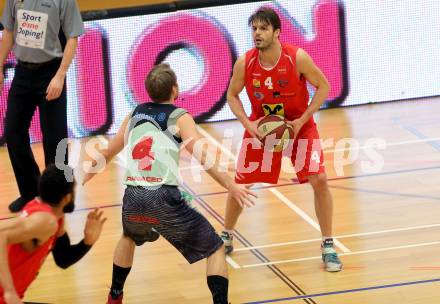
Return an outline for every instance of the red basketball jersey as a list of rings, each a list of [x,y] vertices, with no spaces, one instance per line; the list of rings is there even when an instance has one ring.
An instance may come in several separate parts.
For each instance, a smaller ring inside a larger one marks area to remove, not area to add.
[[[36,277],[45,259],[51,250],[56,239],[56,233],[44,243],[31,252],[25,251],[20,244],[7,245],[7,250],[9,262],[9,266],[17,293],[22,298],[26,290]],[[27,217],[36,212],[46,212],[54,215],[50,206],[37,200],[34,200],[26,204],[21,214],[21,217]],[[0,304],[4,304],[3,294],[3,290],[0,285]],[[61,228],[63,219],[62,218],[58,220],[58,230]]]
[[[259,50],[255,48],[246,53],[245,68],[245,87],[252,106],[252,112],[250,120],[255,120],[263,116],[273,114],[280,115],[291,121],[300,117],[306,110],[308,106],[309,98],[305,77],[298,77],[296,69],[296,55],[298,48],[295,46],[287,44],[281,44],[282,49],[280,58],[273,68],[267,69],[262,67],[259,60]],[[313,117],[306,124],[313,124]]]

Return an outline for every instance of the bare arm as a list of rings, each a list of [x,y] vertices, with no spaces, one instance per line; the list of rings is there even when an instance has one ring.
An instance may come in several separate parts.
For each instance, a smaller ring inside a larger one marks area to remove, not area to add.
[[[314,63],[311,57],[303,50],[299,49],[297,53],[297,69],[300,75],[304,76],[306,80],[316,88],[315,94],[312,100],[307,109],[303,114],[301,118],[305,122],[312,117],[315,112],[318,111],[321,106],[325,101],[328,96],[330,90],[330,86],[325,76],[322,72]]]
[[[231,78],[227,93],[227,100],[230,107],[232,111],[237,118],[242,124],[245,128],[249,124],[249,120],[245,112],[241,101],[239,95],[243,89],[245,85],[245,59],[244,54],[237,59],[234,65],[232,78]]]
[[[126,116],[117,133],[112,139],[109,144],[107,149],[100,149],[98,152],[104,157],[106,166],[125,146],[125,137],[127,126],[129,122],[131,117],[131,113]],[[91,173],[87,172],[85,175],[82,183],[83,185],[91,179],[96,173]],[[96,159],[92,163],[92,167],[96,167]]]
[[[125,135],[127,130],[127,126],[129,122],[131,117],[131,113],[127,115],[120,127],[117,133],[112,139],[109,143],[108,149],[106,149],[102,151],[102,155],[105,157],[106,163],[110,162],[119,152],[121,152],[125,145]]]
[[[311,118],[316,111],[318,111],[321,106],[325,101],[328,95],[330,88],[329,84],[326,78],[322,72],[314,63],[311,57],[302,49],[298,49],[296,58],[297,68],[297,72],[307,80],[311,84],[316,88],[315,94],[311,102],[306,110],[300,118],[293,121],[287,122],[293,126],[295,137],[295,139],[304,124]]]
[[[188,114],[185,114],[177,120],[177,126],[180,131],[180,135],[182,139],[185,143],[185,147],[203,166],[206,164],[207,152],[208,149],[202,149],[201,150],[202,146],[197,147],[196,145],[201,143],[204,138],[198,131],[195,123],[192,117]],[[226,173],[219,172],[218,167],[218,161],[212,167],[207,170],[210,175],[221,185],[226,189],[228,189],[233,181]]]
[[[239,95],[243,89],[245,85],[245,55],[241,55],[238,59],[234,65],[233,74],[228,88],[227,97],[228,103],[231,109],[234,114],[244,127],[253,137],[260,138],[263,136],[258,130],[258,124],[259,120],[255,121],[250,121],[245,112],[241,101]]]
[[[63,56],[62,61],[58,70],[57,73],[65,77],[69,67],[72,62],[76,52],[78,41],[78,37],[72,37],[67,40]]]
[[[51,236],[55,234],[57,229],[57,222],[53,215],[43,212],[37,212],[26,218],[15,218],[11,220],[7,224],[0,227],[0,282],[5,292],[11,293],[15,293],[15,289],[11,274],[10,272],[7,251],[7,245],[20,243],[35,239],[45,242]]]
[[[13,38],[13,33],[5,29],[4,28],[2,36],[2,40],[0,50],[0,73],[1,71],[0,80],[0,91],[2,90],[4,83],[4,77],[3,73],[4,67],[4,63],[8,55],[12,48],[14,43]]]
[[[71,64],[76,52],[78,41],[78,37],[73,37],[68,39],[65,47],[63,56],[62,61],[58,70],[56,74],[50,83],[46,91],[47,95],[47,100],[51,100],[55,99],[59,97],[62,91],[66,74],[70,65]]]
[[[200,161],[200,162],[204,167],[206,163],[208,149],[204,149],[200,146],[201,140],[205,139],[204,143],[206,143],[206,139],[198,132],[196,125],[190,114],[185,114],[177,120],[177,126],[180,131],[180,135],[185,144],[185,148]],[[250,197],[250,195],[256,197],[255,193],[251,192],[245,187],[241,185],[237,185],[229,175],[224,172],[219,172],[219,166],[218,159],[217,157],[214,165],[207,169],[208,174],[217,182],[232,194],[242,207],[247,206],[249,207],[255,204]]]
[[[7,31],[9,30],[4,29],[2,35],[2,40],[0,51],[0,66],[3,68],[4,63],[13,46],[14,43],[13,38],[13,32]]]

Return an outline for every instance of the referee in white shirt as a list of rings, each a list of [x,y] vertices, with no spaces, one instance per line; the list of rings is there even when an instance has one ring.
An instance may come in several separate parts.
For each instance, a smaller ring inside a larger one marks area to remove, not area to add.
[[[56,151],[58,143],[63,139],[68,137],[67,126],[67,107],[65,79],[66,73],[75,53],[77,45],[77,37],[84,33],[84,26],[76,0],[6,0],[3,16],[1,21],[4,28],[2,42],[0,50],[0,66],[2,72],[8,53],[12,50],[17,60],[14,78],[9,92],[5,124],[5,136],[10,159],[15,175],[20,194],[18,198],[9,205],[10,212],[19,212],[27,202],[33,199],[38,193],[37,185],[40,174],[40,170],[35,160],[30,146],[29,129],[31,121],[37,107],[39,108],[40,123],[43,136],[43,144],[46,166],[55,162]],[[0,91],[3,87],[4,76],[3,71],[0,75]],[[64,156],[67,163],[67,149]]]

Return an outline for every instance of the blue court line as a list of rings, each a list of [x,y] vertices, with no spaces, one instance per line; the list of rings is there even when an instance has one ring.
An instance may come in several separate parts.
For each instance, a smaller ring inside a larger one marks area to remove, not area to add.
[[[428,139],[429,137],[424,134],[420,131],[414,126],[412,125],[408,125],[404,123],[399,119],[401,118],[395,118],[392,120],[403,128],[411,133],[420,139]],[[430,141],[425,143],[428,144],[435,149],[440,152],[440,143],[437,141]]]
[[[408,193],[408,194],[396,192],[383,191],[379,190],[375,190],[363,189],[352,187],[341,186],[329,185],[329,188],[333,188],[338,189],[353,191],[366,193],[387,195],[403,197],[410,198],[418,198],[432,200],[440,200],[440,197],[425,195],[412,194]]]
[[[436,282],[440,282],[440,278],[425,280],[406,282],[393,284],[381,285],[362,288],[350,289],[330,292],[322,293],[312,294],[301,296],[290,297],[274,299],[265,300],[261,301],[249,302],[242,303],[245,304],[255,304],[272,303],[285,301],[289,301],[298,300],[306,298],[313,298],[326,296],[339,294],[343,294],[357,292],[372,290],[391,288],[398,287],[413,285],[431,283]]]

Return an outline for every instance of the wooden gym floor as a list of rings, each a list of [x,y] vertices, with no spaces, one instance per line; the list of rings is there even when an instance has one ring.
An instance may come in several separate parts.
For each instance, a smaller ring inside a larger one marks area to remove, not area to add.
[[[327,273],[322,269],[319,247],[320,234],[314,213],[312,189],[308,184],[298,185],[287,161],[278,185],[254,185],[259,196],[257,205],[244,211],[237,227],[236,250],[228,260],[230,273],[230,302],[235,303],[305,303],[332,304],[387,303],[424,304],[439,303],[440,262],[438,253],[440,249],[440,123],[436,113],[440,113],[440,97],[370,105],[320,111],[315,117],[322,138],[326,140],[334,139],[334,144],[325,149],[325,164],[334,201],[334,234],[338,239],[337,248],[344,263],[344,270],[339,273]],[[67,217],[67,229],[75,242],[80,240],[87,210],[97,207],[103,208],[108,219],[100,240],[81,262],[67,270],[58,269],[50,256],[26,296],[25,301],[57,303],[104,303],[111,283],[112,254],[121,232],[122,169],[114,162],[85,187],[77,186],[77,210]],[[125,303],[210,303],[210,295],[205,282],[205,261],[191,266],[162,238],[156,242],[137,248],[134,265],[125,287]],[[183,153],[181,163],[182,187],[195,195],[195,205],[220,232],[223,223],[226,192]],[[223,149],[226,163],[233,175],[233,163],[243,130],[236,120],[202,125],[202,132]],[[0,147],[0,218],[12,216],[7,211],[7,204],[17,197],[17,189],[5,147]],[[368,150],[371,145],[370,138],[382,138],[387,146],[377,150],[383,159],[383,168],[376,172],[365,171],[365,163],[371,161]],[[220,143],[227,128],[233,131],[232,145]],[[41,144],[34,144],[33,149],[39,164],[43,164]],[[355,157],[357,153],[357,158],[350,164],[339,166],[337,159]],[[72,148],[71,162],[81,158],[81,153]],[[341,138],[351,138],[357,141],[345,146],[341,145]],[[78,140],[83,146],[87,139]]]

